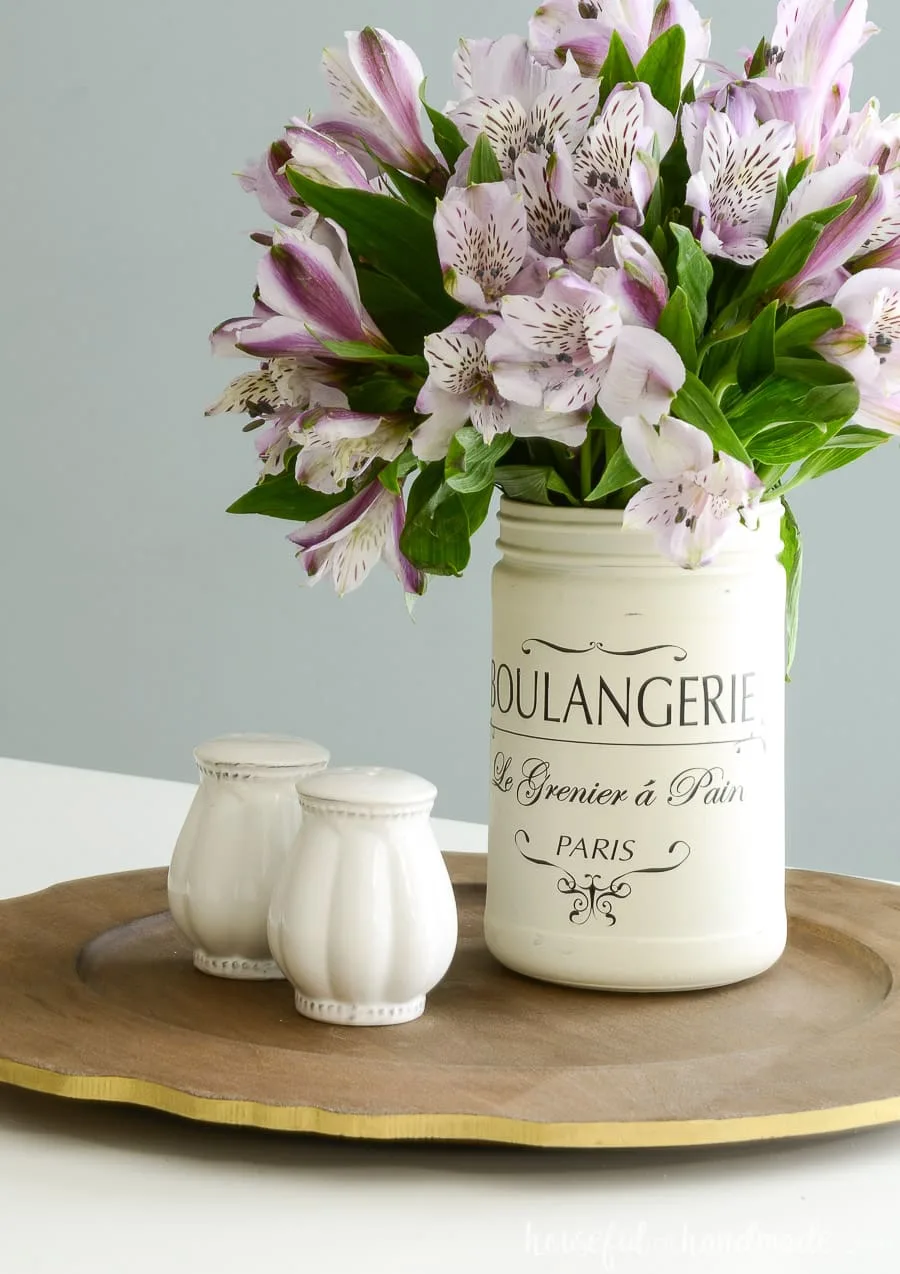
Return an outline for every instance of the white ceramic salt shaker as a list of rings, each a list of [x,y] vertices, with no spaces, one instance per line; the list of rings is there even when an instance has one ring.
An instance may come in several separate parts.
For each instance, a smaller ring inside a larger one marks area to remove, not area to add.
[[[300,825],[301,814],[296,792],[297,780],[326,768],[330,756],[324,746],[284,735],[228,735],[199,746],[194,754],[202,780],[175,848],[168,876],[169,905],[176,923],[194,946],[194,965],[204,973],[231,979],[263,980],[283,977],[269,950],[266,929],[270,899]]]
[[[326,1022],[357,1026],[384,1026],[412,1021],[423,1013],[427,994],[447,972],[457,944],[457,910],[451,882],[429,819],[437,791],[428,781],[402,771],[371,769],[333,769],[298,782],[303,822],[289,861],[272,898],[268,928],[271,952],[294,986],[296,1009],[304,1016]]]

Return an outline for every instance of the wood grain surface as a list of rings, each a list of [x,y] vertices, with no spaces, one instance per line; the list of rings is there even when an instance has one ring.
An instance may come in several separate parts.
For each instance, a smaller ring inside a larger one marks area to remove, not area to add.
[[[209,978],[193,970],[190,947],[166,911],[166,872],[155,870],[71,882],[32,896],[0,903],[0,1080],[65,1096],[137,1103],[198,1119],[346,1136],[500,1141],[547,1146],[695,1145],[839,1131],[900,1119],[900,887],[813,873],[789,873],[788,896],[791,919],[788,952],[775,970],[750,982],[718,990],[670,995],[601,994],[532,982],[497,965],[483,944],[484,858],[448,855],[460,910],[460,945],[450,973],[430,996],[424,1018],[402,1026],[366,1030],[326,1025],[298,1017],[286,983],[241,983]]]

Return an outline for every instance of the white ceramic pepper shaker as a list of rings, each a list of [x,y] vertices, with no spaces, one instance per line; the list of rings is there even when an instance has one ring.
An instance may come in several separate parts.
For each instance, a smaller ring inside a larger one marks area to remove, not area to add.
[[[194,964],[202,972],[225,978],[257,980],[280,978],[282,974],[270,954],[266,932],[267,916],[272,893],[300,825],[301,815],[296,793],[297,780],[326,768],[330,753],[319,744],[285,735],[229,735],[201,745],[194,754],[202,780],[173,853],[168,880],[169,905],[176,923],[194,946]]]
[[[291,857],[272,898],[268,928],[271,952],[295,988],[297,1011],[307,1017],[341,1025],[380,1026],[412,1021],[423,1013],[426,995],[445,974],[453,957],[457,939],[457,911],[452,885],[429,819],[437,789],[424,779],[397,770],[373,769],[333,769],[298,782],[303,820]]]

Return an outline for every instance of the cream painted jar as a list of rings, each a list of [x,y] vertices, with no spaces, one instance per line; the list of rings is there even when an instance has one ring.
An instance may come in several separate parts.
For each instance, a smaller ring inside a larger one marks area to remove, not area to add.
[[[233,734],[198,746],[194,754],[200,775],[200,785],[175,848],[168,876],[169,903],[174,919],[194,946],[194,965],[203,972],[225,978],[259,980],[282,977],[270,954],[267,937],[267,916],[271,895],[299,828],[301,816],[295,786],[301,777],[324,770],[330,753],[317,743],[285,736]]]
[[[296,1009],[305,1017],[348,1026],[384,1026],[408,1022],[423,1014],[426,996],[449,968],[457,942],[457,911],[451,882],[429,819],[437,791],[429,782],[408,773],[381,769],[336,769],[304,779],[297,785],[304,819],[287,867],[272,898],[268,930],[272,953],[296,989]]]
[[[492,780],[485,934],[488,947],[504,965],[533,977],[582,987],[628,991],[674,991],[726,985],[760,974],[779,960],[786,942],[784,807],[784,661],[785,573],[779,562],[781,506],[766,505],[759,530],[734,529],[712,566],[687,572],[663,558],[649,534],[623,531],[621,513],[542,508],[504,500],[500,514],[502,558],[493,575],[494,630],[491,693]]]

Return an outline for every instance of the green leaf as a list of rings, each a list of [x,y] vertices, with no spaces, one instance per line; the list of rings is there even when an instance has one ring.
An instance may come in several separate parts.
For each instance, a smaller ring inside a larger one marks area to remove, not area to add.
[[[394,494],[399,495],[402,489],[402,483],[409,473],[418,468],[418,461],[410,449],[408,448],[403,453],[379,472],[378,479],[384,487]]]
[[[346,502],[353,494],[352,488],[333,495],[327,495],[299,485],[292,471],[268,477],[232,504],[226,511],[231,514],[254,514],[299,522],[306,522],[319,517]]]
[[[614,31],[610,41],[608,53],[600,73],[601,88],[599,106],[602,109],[614,89],[620,84],[637,82],[638,78],[637,71],[625,45],[617,31]]]
[[[848,210],[854,202],[852,198],[830,208],[807,215],[799,220],[778,238],[750,274],[742,300],[751,300],[776,290],[798,275],[807,264],[828,224]]]
[[[455,123],[439,111],[429,106],[424,99],[425,83],[423,82],[420,96],[433,129],[435,142],[447,163],[450,170],[454,169],[459,158],[466,149],[466,143]]]
[[[420,354],[425,336],[441,329],[446,323],[447,306],[443,305],[431,307],[419,295],[404,284],[365,265],[357,265],[356,270],[363,304],[382,332],[401,353]]]
[[[652,244],[654,240],[661,231],[665,210],[665,186],[663,178],[659,177],[656,182],[646,211],[644,225],[642,229],[645,238]],[[665,253],[665,239],[663,234],[663,252]]]
[[[425,183],[378,159],[378,163],[397,191],[401,199],[420,215],[433,222],[438,194]]]
[[[624,446],[620,445],[607,465],[600,482],[588,496],[585,503],[593,503],[603,500],[640,480],[640,475],[631,463],[625,451]]]
[[[545,505],[551,505],[559,502],[551,499],[552,493],[561,496],[570,504],[574,506],[579,503],[564,480],[555,469],[548,467],[540,467],[529,465],[499,466],[495,471],[495,481],[508,498],[526,503]]]
[[[698,365],[697,342],[690,304],[684,288],[679,285],[673,293],[660,318],[657,330],[675,347],[689,371],[696,372]]]
[[[802,180],[806,177],[814,161],[811,156],[801,160],[797,161],[789,170],[787,175],[786,182],[788,193],[792,194],[799,185]]]
[[[760,432],[748,445],[748,449],[754,460],[766,465],[787,465],[803,460],[822,447],[823,441],[823,431],[817,425],[798,422],[788,425],[783,425]]]
[[[874,449],[883,445],[891,440],[891,435],[858,428],[841,430],[820,450],[809,456],[790,483],[791,489],[840,469],[852,463]]]
[[[468,425],[458,431],[451,443],[446,463],[445,475],[448,485],[458,492],[468,495],[494,486],[494,473],[498,462],[512,447],[515,440],[511,434],[498,435],[488,444],[476,429]]]
[[[481,133],[476,141],[473,151],[468,180],[468,186],[489,183],[497,183],[503,181],[503,174],[499,163],[486,133]]]
[[[816,426],[823,433],[841,427],[853,418],[859,406],[859,392],[850,378],[834,383],[816,384],[792,374],[782,375],[794,360],[776,360],[776,375],[769,377],[740,398],[729,411],[729,419],[737,435],[749,446],[751,440],[765,431],[783,426]],[[817,365],[810,360],[795,360],[803,365],[801,372],[809,365],[815,375]],[[839,374],[844,369],[834,368]]]
[[[851,386],[856,385],[853,376],[847,369],[830,362],[814,352],[805,357],[791,357],[785,356],[776,358],[776,372],[779,376],[800,381],[807,385],[824,387],[837,386]]]
[[[752,467],[752,463],[745,448],[708,388],[693,374],[689,372],[684,386],[673,402],[672,415],[685,421],[702,430],[710,437],[716,450],[733,457]]]
[[[413,565],[430,574],[460,576],[468,564],[471,554],[470,540],[472,531],[464,497],[447,486],[444,480],[444,462],[439,461],[428,465],[421,471],[409,490],[405,525],[400,540],[401,550]]]
[[[682,96],[682,79],[686,50],[686,38],[684,29],[679,25],[673,25],[656,39],[636,67],[636,81],[648,84],[655,99],[674,114],[678,111]]]
[[[442,316],[442,325],[448,325],[459,313],[459,306],[445,293],[433,225],[400,200],[356,189],[339,189],[315,183],[288,169],[290,182],[305,202],[323,215],[334,220],[346,231],[352,253],[383,273],[405,284],[421,302],[424,309]]]
[[[330,352],[340,359],[359,363],[385,363],[421,374],[424,378],[428,373],[428,365],[424,357],[399,354],[393,351],[379,350],[363,342],[322,340],[322,345]]]
[[[738,382],[742,389],[749,392],[756,384],[775,372],[775,343],[776,321],[779,309],[779,303],[773,300],[755,319],[741,344],[737,370]]]
[[[803,557],[803,547],[801,534],[792,510],[785,500],[782,527],[782,537],[783,549],[780,560],[785,569],[787,577],[787,600],[786,613],[787,623],[786,646],[786,679],[790,681],[790,675],[796,654],[799,624],[799,607],[802,579]]]
[[[697,339],[701,338],[705,330],[708,316],[708,295],[714,276],[714,270],[711,262],[689,229],[674,222],[670,225],[672,233],[676,240],[677,250],[674,268],[677,282],[683,289],[688,300]]]
[[[345,389],[351,410],[366,413],[392,413],[413,410],[418,394],[419,380],[414,383],[405,378],[400,378],[388,368],[377,367],[369,374],[346,385]]]
[[[768,62],[769,44],[765,36],[760,42],[755,51],[747,72],[747,79],[758,78],[767,74],[768,70]]]
[[[839,310],[828,306],[816,306],[810,309],[800,311],[792,315],[778,330],[775,337],[775,350],[777,355],[784,356],[806,349],[830,331],[843,325],[843,316]]]

